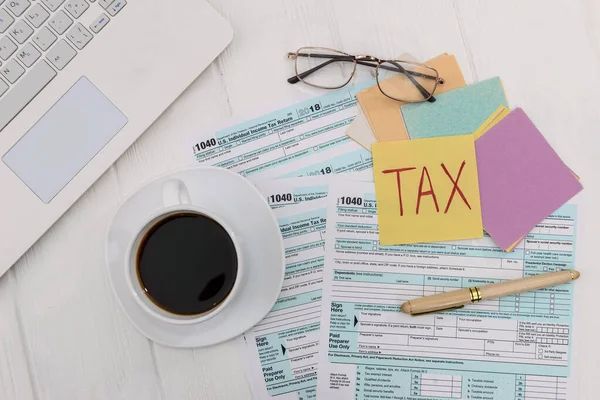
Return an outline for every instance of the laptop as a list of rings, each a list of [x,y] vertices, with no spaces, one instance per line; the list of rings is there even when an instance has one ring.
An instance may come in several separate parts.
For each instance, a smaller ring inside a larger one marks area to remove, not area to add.
[[[6,272],[28,249],[107,169],[158,117],[232,40],[232,28],[205,0],[181,0],[166,2],[162,0],[0,0],[0,276]]]

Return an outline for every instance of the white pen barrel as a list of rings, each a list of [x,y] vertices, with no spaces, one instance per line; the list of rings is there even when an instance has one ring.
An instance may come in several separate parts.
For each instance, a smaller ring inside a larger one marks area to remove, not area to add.
[[[496,298],[539,289],[562,284],[578,278],[580,273],[577,271],[560,271],[558,272],[547,273],[520,279],[487,285],[480,287],[481,299],[487,299]]]

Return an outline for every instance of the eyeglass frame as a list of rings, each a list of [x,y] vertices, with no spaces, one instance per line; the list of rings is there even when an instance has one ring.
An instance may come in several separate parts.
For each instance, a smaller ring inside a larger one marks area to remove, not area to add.
[[[293,84],[301,82],[310,86],[325,89],[336,90],[349,84],[356,72],[357,65],[362,65],[376,68],[376,77],[377,85],[381,93],[392,100],[408,103],[417,103],[426,101],[431,102],[435,102],[434,94],[438,84],[444,84],[444,79],[439,76],[439,72],[435,69],[425,64],[410,61],[400,60],[383,60],[373,56],[367,55],[352,55],[335,49],[313,46],[308,47],[301,47],[295,52],[288,52],[288,59],[295,59],[294,66],[296,75],[287,79],[288,83]],[[379,77],[379,70],[380,68],[397,72],[404,74],[425,98],[420,101],[410,101],[393,97],[385,93],[380,84]],[[340,86],[328,87],[306,82],[303,78],[336,61],[353,61],[353,69],[347,81]],[[331,59],[310,69],[301,73],[298,72],[298,64],[297,59],[303,49],[312,49],[339,53],[339,57],[343,57],[343,59],[336,58],[335,55],[316,54],[312,55],[308,55],[305,57],[324,58],[329,58]],[[408,71],[401,66],[398,62],[427,68],[435,72],[435,76],[424,74],[414,71]],[[413,76],[435,79],[436,83],[430,94],[419,82],[415,80]],[[395,65],[397,69],[381,65],[385,63],[389,63]],[[375,61],[376,65],[369,63]]]

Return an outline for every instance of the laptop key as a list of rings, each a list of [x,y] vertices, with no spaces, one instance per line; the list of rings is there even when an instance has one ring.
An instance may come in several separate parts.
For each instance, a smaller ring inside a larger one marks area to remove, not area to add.
[[[95,33],[99,33],[110,21],[109,17],[105,14],[103,13],[98,17],[94,20],[90,26],[90,29]]]
[[[15,21],[13,17],[4,9],[0,9],[0,33],[4,33],[14,22]]]
[[[12,90],[0,99],[0,131],[5,128],[12,119],[17,116],[26,105],[30,103],[57,74],[46,62],[42,60],[33,67],[24,77],[19,83],[13,86]]]
[[[41,0],[43,4],[47,6],[50,10],[54,12],[55,11],[63,4],[65,0]]]
[[[30,7],[31,4],[29,0],[11,0],[6,5],[9,10],[17,17],[21,16],[25,10]]]
[[[1,78],[0,81],[0,98],[9,88],[8,84],[6,84]]]
[[[44,27],[35,34],[33,38],[33,42],[41,49],[39,50],[46,51],[58,38],[52,33],[48,27]]]
[[[78,23],[68,32],[67,37],[71,42],[77,49],[81,50],[91,41],[93,37],[91,33],[90,33],[82,24]]]
[[[25,14],[26,18],[34,27],[38,28],[51,16],[40,4],[36,4]]]
[[[46,57],[58,70],[61,70],[76,56],[77,52],[62,38],[57,44],[53,46],[47,54]]]
[[[114,0],[99,0],[98,3],[99,5],[105,9],[106,9],[112,4]]]
[[[25,70],[18,62],[12,59],[0,68],[0,72],[11,84],[16,82],[25,72]]]
[[[10,28],[9,33],[19,44],[23,44],[33,33],[33,30],[25,21],[21,20],[14,25]]]
[[[27,68],[31,67],[34,63],[36,61],[41,57],[41,53],[30,43],[27,44],[17,52],[17,59],[23,63]]]
[[[84,0],[69,0],[66,4],[64,8],[76,19],[80,17],[89,7],[89,4]]]
[[[73,24],[73,20],[62,10],[53,15],[50,20],[49,24],[52,28],[57,34],[61,35]]]
[[[0,38],[0,58],[5,61],[17,50],[17,45],[7,36],[3,36],[5,37]]]
[[[116,0],[107,8],[107,12],[112,16],[116,15],[126,6],[127,2],[126,0]]]

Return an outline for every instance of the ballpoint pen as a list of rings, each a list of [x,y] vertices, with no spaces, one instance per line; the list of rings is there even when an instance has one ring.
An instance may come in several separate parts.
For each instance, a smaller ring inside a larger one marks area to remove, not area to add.
[[[580,275],[579,271],[571,270],[564,271],[552,272],[524,278],[486,285],[478,287],[465,288],[444,293],[422,297],[405,302],[401,306],[401,311],[413,315],[417,315],[452,310],[464,307],[464,305],[477,302],[488,299],[501,297],[558,285],[577,279]]]

